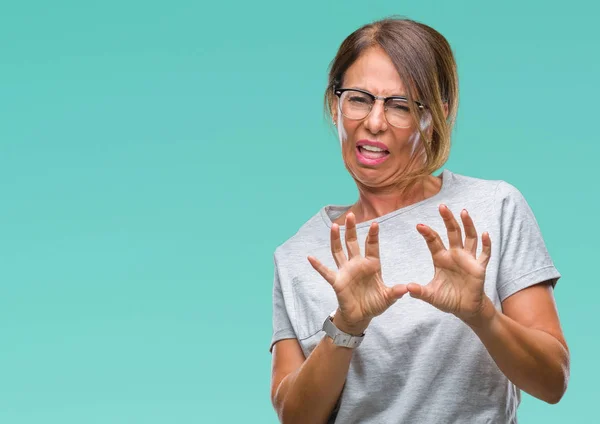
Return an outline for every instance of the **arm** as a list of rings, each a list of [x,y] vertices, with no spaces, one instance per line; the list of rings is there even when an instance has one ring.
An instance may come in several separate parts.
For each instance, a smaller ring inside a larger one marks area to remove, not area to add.
[[[447,206],[441,205],[440,211],[448,232],[449,250],[445,246],[438,233],[426,225],[420,225],[416,228],[424,237],[432,254],[435,270],[434,279],[425,286],[413,283],[407,286],[411,296],[424,300],[443,311],[452,313],[470,326],[480,339],[499,368],[513,384],[530,394],[549,403],[557,403],[565,392],[569,374],[569,353],[561,331],[551,286],[548,281],[519,291],[505,298],[502,304],[503,311],[498,311],[484,292],[485,272],[491,253],[491,240],[488,232],[482,233],[482,251],[476,258],[478,236],[468,211],[464,210],[460,213],[466,237],[463,244],[461,228]],[[539,248],[540,236],[535,226],[526,227],[534,233],[525,238],[523,229],[514,225],[510,228],[517,228],[521,238],[516,237],[514,231],[505,237],[503,254],[509,254],[513,258],[522,257],[532,243],[526,244],[527,240],[537,239],[538,251],[546,252],[546,256],[540,254],[543,263],[549,263],[545,248]],[[532,217],[528,209],[521,205],[521,215]],[[531,263],[535,263],[539,256],[531,256]],[[511,271],[510,265],[504,265],[507,269]],[[511,264],[510,260],[505,260],[505,264]]]
[[[535,397],[552,404],[557,403],[565,393],[569,377],[569,351],[561,330],[551,285],[546,282],[524,289],[506,298],[502,304],[503,311],[498,311],[487,297],[481,315],[467,323],[481,340],[493,359],[501,370],[513,384]]]
[[[296,339],[279,341],[275,344],[271,393],[273,405],[281,421],[285,423],[325,423],[331,414],[344,386],[350,363],[353,349],[334,345],[332,339],[326,336],[320,342],[306,360]],[[388,288],[383,282],[379,253],[379,228],[377,222],[372,222],[365,242],[365,257],[361,256],[356,234],[355,217],[350,212],[346,217],[346,232],[345,239],[348,255],[343,251],[338,224],[333,224],[331,230],[331,245],[332,255],[340,271],[336,272],[330,269],[313,256],[307,258],[315,270],[332,286],[338,301],[338,308],[333,319],[334,325],[343,332],[353,335],[359,335],[363,333],[373,318],[381,314],[407,293],[407,286],[400,284]]]
[[[353,349],[334,345],[330,337],[325,336],[319,343],[306,360],[297,339],[288,339],[275,343],[273,350],[273,363],[271,397],[273,405],[281,422],[285,424],[292,423],[326,423],[334,408],[344,386],[352,355]],[[348,330],[334,316],[334,324],[343,331],[360,335],[360,330]]]

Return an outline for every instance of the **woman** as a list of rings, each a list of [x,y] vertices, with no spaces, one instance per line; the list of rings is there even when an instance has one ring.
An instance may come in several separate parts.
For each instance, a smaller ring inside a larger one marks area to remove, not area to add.
[[[331,65],[325,100],[339,136],[344,163],[357,185],[360,198],[351,206],[325,206],[274,252],[272,402],[282,423],[515,423],[521,389],[549,403],[559,402],[566,389],[569,372],[569,355],[554,302],[553,288],[560,276],[549,255],[533,213],[519,191],[509,183],[463,176],[445,169],[438,177],[431,174],[446,162],[458,101],[458,83],[454,58],[446,39],[432,28],[410,20],[388,18],[359,28],[343,42]],[[444,231],[433,230],[443,224]]]

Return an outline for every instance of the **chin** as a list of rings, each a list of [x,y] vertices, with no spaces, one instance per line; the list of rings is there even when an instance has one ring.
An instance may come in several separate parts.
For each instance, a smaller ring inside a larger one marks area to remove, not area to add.
[[[355,179],[361,182],[362,184],[370,186],[376,186],[380,185],[389,178],[388,172],[380,168],[372,168],[361,164],[357,164],[353,169],[352,173]]]

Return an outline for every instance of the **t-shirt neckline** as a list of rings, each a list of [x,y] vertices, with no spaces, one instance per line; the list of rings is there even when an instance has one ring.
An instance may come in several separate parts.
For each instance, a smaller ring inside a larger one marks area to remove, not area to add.
[[[439,192],[432,196],[410,205],[405,206],[377,218],[359,223],[356,226],[357,229],[370,226],[373,221],[382,222],[399,214],[404,213],[412,209],[432,202],[443,196],[450,188],[452,181],[452,177],[453,173],[447,169],[444,169],[440,175],[442,178],[442,183]],[[332,225],[331,217],[329,216],[328,211],[337,211],[336,217],[340,215],[353,205],[327,205],[320,209],[320,214],[325,224],[330,229]],[[345,225],[339,225],[340,230],[345,230]]]

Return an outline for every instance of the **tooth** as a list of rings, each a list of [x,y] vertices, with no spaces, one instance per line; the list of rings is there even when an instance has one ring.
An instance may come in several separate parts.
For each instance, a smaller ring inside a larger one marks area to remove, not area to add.
[[[377,152],[381,152],[384,151],[383,149],[373,146],[366,145],[361,147],[366,148],[364,149]]]

